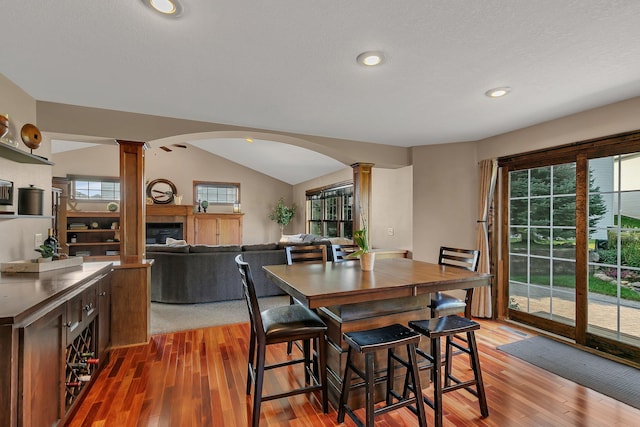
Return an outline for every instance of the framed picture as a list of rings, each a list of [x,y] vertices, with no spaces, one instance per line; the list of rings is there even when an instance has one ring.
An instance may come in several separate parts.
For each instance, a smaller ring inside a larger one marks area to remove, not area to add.
[[[13,205],[13,182],[5,180],[0,180],[0,205]]]

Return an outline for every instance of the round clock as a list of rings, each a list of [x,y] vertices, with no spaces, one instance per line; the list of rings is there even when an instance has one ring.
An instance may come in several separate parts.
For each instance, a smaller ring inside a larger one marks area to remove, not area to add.
[[[146,195],[152,199],[154,204],[167,204],[172,202],[177,191],[175,186],[170,180],[159,178],[161,179],[156,179],[150,182],[147,186]]]

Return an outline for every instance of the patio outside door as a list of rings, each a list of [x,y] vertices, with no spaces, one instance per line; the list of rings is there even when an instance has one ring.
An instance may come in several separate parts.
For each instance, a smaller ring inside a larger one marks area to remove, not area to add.
[[[508,206],[504,211],[508,216],[502,241],[508,251],[507,311],[510,318],[572,339],[581,344],[634,360],[640,360],[640,151],[602,156],[602,149],[590,153],[586,151],[574,156],[575,162],[566,162],[567,155],[559,157],[566,161],[554,163],[552,156],[532,162],[536,167],[522,167],[523,163],[503,170],[504,192],[502,199]]]
[[[550,322],[559,323],[565,331],[575,328],[576,300],[575,296],[576,272],[576,197],[575,162],[510,172],[510,186],[509,206],[510,225],[509,248],[509,308],[538,317],[540,322],[546,324]]]

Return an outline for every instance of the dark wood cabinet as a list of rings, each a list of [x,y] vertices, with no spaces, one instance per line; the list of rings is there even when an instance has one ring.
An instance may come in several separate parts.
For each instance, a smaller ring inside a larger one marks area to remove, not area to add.
[[[97,355],[100,359],[101,365],[104,365],[107,359],[107,351],[111,344],[111,277],[107,277],[100,280],[98,284],[98,332],[98,342]]]
[[[52,426],[63,423],[76,406],[100,365],[95,359],[101,362],[107,359],[110,343],[111,301],[110,297],[112,267],[111,263],[92,263],[78,268],[69,268],[37,274],[0,274],[0,294],[5,297],[7,303],[0,306],[0,394],[0,426]]]
[[[63,336],[63,328],[65,316],[64,307],[60,306],[19,330],[21,344],[20,355],[19,383],[20,395],[18,418],[18,425],[27,426],[51,426],[56,424],[64,415],[62,411],[63,390],[61,386],[63,375],[63,364],[65,348],[65,340]]]

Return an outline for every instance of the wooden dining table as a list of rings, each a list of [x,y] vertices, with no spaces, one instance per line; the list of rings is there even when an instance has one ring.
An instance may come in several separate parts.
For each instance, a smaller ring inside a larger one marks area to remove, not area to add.
[[[301,263],[290,265],[263,265],[264,273],[281,289],[309,308],[316,310],[328,326],[327,364],[330,401],[336,404],[339,398],[346,356],[347,345],[343,339],[343,332],[362,330],[398,323],[406,325],[408,321],[430,318],[429,306],[431,293],[489,286],[492,275],[458,268],[404,258],[377,259],[373,271],[362,271],[358,260],[333,263]],[[352,393],[350,399],[354,405],[358,405],[363,394]],[[428,384],[428,378],[424,378],[423,384]]]

